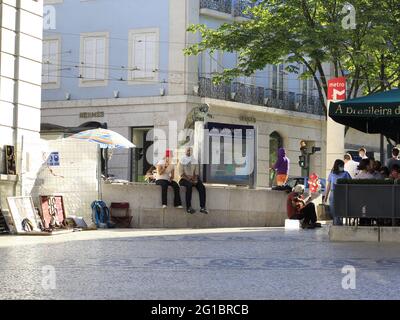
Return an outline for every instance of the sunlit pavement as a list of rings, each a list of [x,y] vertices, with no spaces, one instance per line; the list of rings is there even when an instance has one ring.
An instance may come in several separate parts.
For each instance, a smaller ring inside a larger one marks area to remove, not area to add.
[[[113,230],[88,231],[47,237],[0,236],[0,299],[361,299],[400,299],[400,249],[398,244],[368,243],[333,243],[328,240],[328,231],[325,227],[317,230],[286,231],[282,228],[252,228],[188,230]],[[344,274],[341,269],[347,264],[356,268],[355,289],[343,289],[342,285]]]

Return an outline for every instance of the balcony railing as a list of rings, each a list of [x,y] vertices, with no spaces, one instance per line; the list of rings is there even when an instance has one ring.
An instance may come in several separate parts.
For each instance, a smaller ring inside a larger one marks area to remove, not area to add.
[[[235,17],[240,16],[238,17],[252,18],[252,15],[249,13],[245,13],[246,9],[251,8],[255,6],[255,3],[251,1],[247,0],[234,0],[234,6],[233,4],[234,9],[234,13],[233,11]]]
[[[199,80],[199,96],[204,97],[237,102],[268,107],[279,109],[307,113],[317,115],[324,115],[324,111],[322,106],[318,97],[314,96],[310,96],[284,91],[249,85],[237,82],[230,84],[223,83],[218,85],[214,84],[210,78],[200,77]]]
[[[200,9],[204,8],[207,9],[211,9],[216,11],[225,13],[230,14],[232,13],[232,1],[230,0],[200,0]]]

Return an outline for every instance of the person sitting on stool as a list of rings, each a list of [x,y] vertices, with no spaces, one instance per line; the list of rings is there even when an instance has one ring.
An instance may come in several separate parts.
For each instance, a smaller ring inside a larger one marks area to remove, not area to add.
[[[288,218],[292,220],[302,220],[301,227],[303,228],[312,229],[316,227],[321,227],[321,223],[317,223],[317,218],[316,211],[314,203],[310,201],[311,199],[311,195],[306,199],[304,198],[305,186],[299,184],[294,187],[292,192],[288,195],[287,202],[287,210]]]

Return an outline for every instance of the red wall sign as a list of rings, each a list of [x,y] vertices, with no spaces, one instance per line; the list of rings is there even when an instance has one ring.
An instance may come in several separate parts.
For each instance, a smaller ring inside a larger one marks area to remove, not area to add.
[[[339,101],[346,100],[346,78],[344,77],[340,77],[338,78],[334,78],[328,81],[328,100],[333,101]]]

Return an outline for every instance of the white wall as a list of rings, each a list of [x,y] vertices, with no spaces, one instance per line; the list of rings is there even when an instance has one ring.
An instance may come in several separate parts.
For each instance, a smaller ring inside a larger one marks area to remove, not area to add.
[[[63,139],[45,142],[48,145],[39,152],[39,148],[36,148],[37,157],[41,158],[42,162],[39,168],[32,168],[31,177],[35,177],[31,190],[25,190],[25,192],[33,197],[35,203],[37,204],[39,195],[62,195],[67,216],[74,215],[84,217],[86,223],[90,224],[92,220],[91,208],[90,206],[93,201],[99,198],[98,172],[99,156],[98,144],[76,140]],[[48,166],[46,161],[50,152],[59,152],[60,162],[60,166]]]

